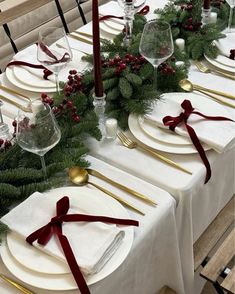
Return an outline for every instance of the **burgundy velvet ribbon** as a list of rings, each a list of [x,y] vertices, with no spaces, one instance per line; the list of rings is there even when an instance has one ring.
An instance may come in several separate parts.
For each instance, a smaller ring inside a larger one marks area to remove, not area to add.
[[[46,80],[48,80],[48,75],[49,77],[52,73],[52,72],[42,65],[38,64],[33,64],[23,61],[13,61],[9,63],[8,62],[7,67],[10,66],[14,65],[19,66],[25,66],[38,69],[43,69],[44,71],[43,70],[44,75],[43,73],[43,78]]]
[[[205,166],[207,171],[205,181],[206,184],[208,182],[211,176],[211,168],[205,152],[194,129],[189,125],[188,125],[187,121],[189,117],[191,114],[195,114],[200,116],[206,119],[216,121],[220,121],[224,120],[227,121],[232,121],[234,120],[225,117],[219,116],[208,116],[194,110],[190,101],[188,100],[184,100],[181,105],[185,112],[181,112],[179,116],[174,117],[170,116],[164,116],[163,121],[164,125],[169,126],[170,130],[174,131],[178,124],[182,123],[182,121],[185,125],[188,133],[203,162]]]
[[[122,19],[125,17],[121,16],[110,15],[106,15],[101,17],[100,16],[99,21],[103,21],[108,19],[111,18]],[[139,12],[136,13],[142,15],[146,15],[149,11],[150,9],[148,5],[144,6]]]
[[[120,219],[102,216],[96,216],[80,214],[67,214],[69,207],[69,199],[66,195],[56,203],[56,216],[52,218],[50,222],[36,231],[29,235],[26,239],[27,242],[32,245],[33,242],[37,240],[40,245],[46,245],[54,233],[58,238],[69,266],[76,282],[82,294],[90,294],[89,289],[77,263],[71,247],[67,238],[62,231],[62,222],[103,222],[122,225],[126,225],[137,226],[139,225],[138,221],[133,220],[129,219]]]
[[[233,60],[235,60],[235,49],[231,49],[230,51],[230,55],[229,58]]]

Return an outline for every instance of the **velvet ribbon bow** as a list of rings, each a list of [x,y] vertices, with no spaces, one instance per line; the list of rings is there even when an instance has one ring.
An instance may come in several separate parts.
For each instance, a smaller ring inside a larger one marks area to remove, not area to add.
[[[169,126],[169,130],[175,131],[175,129],[180,123],[184,123],[186,127],[188,133],[193,144],[197,150],[206,168],[207,173],[206,174],[205,182],[206,184],[209,180],[211,176],[211,168],[205,152],[199,140],[195,131],[194,130],[187,122],[188,119],[191,114],[195,114],[200,116],[206,119],[216,121],[232,121],[234,120],[225,117],[219,116],[208,116],[194,110],[190,101],[188,100],[184,100],[181,105],[185,112],[181,112],[179,116],[174,117],[170,116],[164,116],[163,121],[164,125]]]
[[[103,21],[108,19],[111,18],[121,19],[121,20],[125,18],[123,16],[107,15],[106,15],[101,17],[100,16],[99,21]],[[141,10],[137,12],[137,14],[144,15],[145,15],[149,12],[150,8],[147,4],[146,6],[144,6]]]
[[[235,49],[231,49],[230,51],[230,55],[229,58],[233,60],[235,60]]]
[[[90,294],[89,289],[77,263],[71,247],[67,238],[62,231],[62,226],[63,222],[103,222],[122,225],[126,225],[137,226],[139,225],[138,221],[133,220],[129,219],[120,219],[102,216],[97,216],[81,214],[67,214],[69,207],[69,199],[66,195],[56,203],[56,216],[52,218],[50,222],[36,231],[29,235],[26,239],[27,242],[32,245],[35,240],[41,245],[46,245],[53,235],[54,234],[57,236],[63,250],[65,256],[74,278],[82,294]]]

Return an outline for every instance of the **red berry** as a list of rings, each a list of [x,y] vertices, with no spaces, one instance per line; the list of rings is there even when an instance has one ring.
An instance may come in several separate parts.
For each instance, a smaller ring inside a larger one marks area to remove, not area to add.
[[[126,64],[124,63],[122,63],[119,65],[119,69],[122,70],[126,69]]]
[[[79,122],[80,120],[80,116],[78,115],[73,115],[72,117],[75,122]]]
[[[193,26],[191,25],[189,25],[188,28],[190,31],[193,31]]]
[[[67,108],[72,108],[73,106],[73,102],[70,100],[68,100],[67,104]]]
[[[189,18],[188,21],[189,24],[192,24],[193,19],[191,18]]]
[[[108,63],[109,66],[111,66],[115,65],[115,63],[113,59],[110,59]]]
[[[114,62],[117,63],[121,61],[121,57],[118,55],[117,54],[114,58]]]
[[[75,78],[78,82],[81,81],[81,76],[77,75],[75,75]]]
[[[47,98],[47,94],[45,93],[41,93],[41,98],[43,99]]]
[[[2,139],[0,139],[0,147],[4,144],[4,140]]]
[[[12,123],[12,126],[15,127],[17,126],[17,121],[15,119]]]

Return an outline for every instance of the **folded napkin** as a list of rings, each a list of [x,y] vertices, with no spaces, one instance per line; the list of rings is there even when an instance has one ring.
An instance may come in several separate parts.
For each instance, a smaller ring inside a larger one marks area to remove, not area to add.
[[[205,143],[217,152],[221,153],[231,148],[235,145],[235,123],[230,121],[213,121],[205,119],[195,114],[191,114],[188,120],[188,124],[193,127],[200,141]],[[182,111],[181,104],[182,100],[176,101],[172,99],[163,99],[158,102],[151,113],[146,115],[146,119],[147,118],[155,122],[159,127],[164,128],[169,128],[163,124],[163,118],[166,116],[178,116]],[[186,129],[184,124],[180,124],[175,128],[175,132],[180,135],[190,137]],[[195,105],[192,102],[192,106],[196,109],[195,110],[207,115],[211,115],[211,112],[208,114],[206,109],[197,109]]]
[[[226,38],[218,39],[220,40],[215,41],[215,43],[219,50],[221,54],[229,58],[231,53],[230,54],[231,49],[234,49],[235,45],[235,33],[230,33],[226,35]]]
[[[62,227],[63,233],[68,239],[76,260],[82,272],[87,275],[97,273],[113,255],[120,245],[124,237],[125,233],[115,225],[101,222],[69,222],[67,223],[63,223]],[[36,192],[2,218],[1,221],[8,226],[11,230],[16,232],[25,239],[33,232],[48,223],[55,215],[56,201],[55,197],[48,197],[40,193]],[[66,262],[65,258],[58,239],[53,235],[49,241],[44,247],[35,242],[33,244],[34,246],[63,261]],[[86,214],[90,214],[89,211],[76,207],[76,198],[70,197],[70,208],[67,214],[75,214],[79,213]],[[97,203],[90,203],[89,207],[97,205]]]

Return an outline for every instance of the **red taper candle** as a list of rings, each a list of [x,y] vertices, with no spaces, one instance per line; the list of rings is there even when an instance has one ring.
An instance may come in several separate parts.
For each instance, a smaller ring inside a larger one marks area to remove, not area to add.
[[[101,97],[104,95],[103,90],[103,86],[101,72],[101,66],[100,47],[100,38],[99,23],[98,4],[98,0],[92,0],[92,18],[93,38],[93,53],[94,73],[95,93],[96,97]]]
[[[205,9],[210,9],[210,0],[204,0],[203,7]]]

